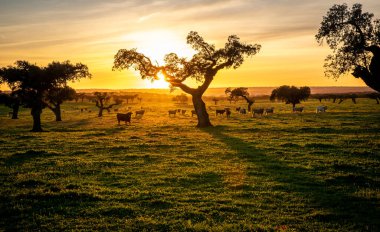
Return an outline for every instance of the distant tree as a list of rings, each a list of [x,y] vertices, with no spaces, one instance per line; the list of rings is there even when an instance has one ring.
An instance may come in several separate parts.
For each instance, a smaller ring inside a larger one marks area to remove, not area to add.
[[[302,87],[298,88],[294,86],[289,86],[283,85],[285,86],[280,86],[280,87],[273,90],[269,100],[273,101],[276,99],[281,101],[285,101],[286,104],[292,104],[293,108],[302,101],[304,101],[308,99],[310,95],[310,88],[308,87]]]
[[[133,94],[135,95],[125,95],[124,98],[125,99],[127,104],[128,104],[130,100],[133,104],[134,99],[138,97],[138,94]]]
[[[86,94],[84,93],[76,93],[75,98],[76,103],[80,98],[81,100],[82,104],[84,100],[84,99],[86,96]]]
[[[133,49],[130,50],[124,49],[119,50],[115,57],[113,68],[119,70],[133,68],[140,72],[142,79],[158,80],[160,72],[164,75],[166,80],[171,84],[171,88],[177,87],[181,89],[192,96],[193,105],[197,115],[198,122],[197,127],[207,127],[212,126],[202,97],[204,93],[210,85],[218,71],[227,68],[238,68],[244,62],[244,58],[255,55],[260,50],[261,46],[256,44],[252,45],[242,43],[236,35],[229,36],[224,48],[216,49],[214,45],[206,43],[202,37],[197,32],[191,31],[187,37],[187,42],[197,53],[189,60],[179,57],[174,53],[167,54],[164,59],[165,65],[161,66],[153,64],[149,58]],[[189,87],[184,82],[191,78],[202,84],[196,88]]]
[[[55,89],[61,87],[65,87],[68,81],[74,81],[82,78],[91,77],[91,75],[88,71],[87,66],[80,63],[74,65],[67,61],[61,63],[59,62],[53,62],[44,67],[37,66],[26,61],[17,61],[14,66],[10,66],[0,69],[0,77],[11,86],[12,91],[17,92],[20,97],[22,105],[28,108],[31,108],[31,113],[33,120],[33,127],[31,131],[38,132],[42,131],[41,120],[41,115],[42,111],[47,105],[45,97],[49,90]]]
[[[351,10],[346,4],[332,6],[324,17],[315,39],[322,45],[324,40],[333,51],[333,55],[328,55],[325,61],[325,72],[326,76],[336,78],[351,71],[354,77],[362,79],[366,85],[379,92],[380,92],[380,19],[373,20],[373,13],[363,12],[361,4],[354,4]]]
[[[115,101],[116,102],[107,106],[104,104],[106,104],[105,102],[110,100],[111,97],[105,92],[101,93],[102,92],[95,92],[94,94],[96,99],[95,101],[96,105],[99,109],[98,117],[102,117],[103,115],[103,110],[107,110],[109,112],[112,107],[116,105],[120,105],[122,102],[122,100],[118,99],[114,99]]]
[[[229,88],[227,88],[224,93],[228,95],[228,99],[237,99],[240,97],[244,98],[248,104],[248,111],[251,111],[251,107],[254,103],[255,102],[253,99],[249,98],[249,95],[248,88],[241,87],[233,89]]]
[[[74,99],[76,95],[76,93],[74,89],[68,86],[66,86],[62,87],[52,88],[48,90],[44,98],[45,98],[45,102],[47,107],[55,114],[56,120],[57,121],[62,121],[61,112],[61,104],[65,101]]]
[[[0,92],[0,104],[3,104],[8,107],[12,109],[12,119],[18,119],[18,115],[19,109],[21,102],[20,98],[17,94],[16,92],[6,93]]]
[[[212,101],[214,101],[214,103],[216,106],[219,101],[219,99],[215,97],[214,98],[213,96]]]

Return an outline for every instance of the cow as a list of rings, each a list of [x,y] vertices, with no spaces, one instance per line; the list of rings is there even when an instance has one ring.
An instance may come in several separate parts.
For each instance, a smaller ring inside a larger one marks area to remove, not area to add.
[[[294,107],[293,109],[293,113],[299,112],[303,112],[304,107]]]
[[[125,121],[125,124],[127,124],[127,121],[130,125],[131,121],[131,116],[133,113],[131,112],[129,112],[125,114],[119,113],[117,113],[116,118],[117,116],[118,123],[120,126],[120,121]]]
[[[265,114],[268,115],[269,114],[273,114],[274,112],[274,107],[269,107],[271,108],[266,108],[265,110]]]
[[[181,109],[177,109],[177,112],[180,113],[181,111]]]
[[[215,113],[216,111],[216,116],[221,115],[223,115],[224,114],[226,110],[225,109],[221,110],[216,109]]]
[[[240,112],[241,107],[237,107],[236,110],[238,112]]]
[[[169,118],[171,115],[175,116],[177,112],[177,110],[169,110],[168,112],[169,114]]]
[[[318,106],[316,109],[316,113],[319,113],[326,112],[327,108],[327,106]]]
[[[231,112],[229,108],[225,108],[226,116],[228,118],[230,118]]]
[[[186,110],[181,110],[181,114],[184,115],[186,114]]]
[[[139,110],[135,112],[135,117],[142,118],[143,114],[144,116],[145,110]]]
[[[247,113],[246,110],[247,109],[241,108],[239,112],[241,114],[246,114]]]
[[[114,112],[118,112],[118,109],[116,108],[115,107]]]
[[[252,117],[254,117],[256,115],[263,115],[264,113],[264,108],[256,108],[258,109],[253,109],[252,112]]]
[[[192,110],[191,113],[192,118],[194,116],[192,115],[197,115],[195,110]]]

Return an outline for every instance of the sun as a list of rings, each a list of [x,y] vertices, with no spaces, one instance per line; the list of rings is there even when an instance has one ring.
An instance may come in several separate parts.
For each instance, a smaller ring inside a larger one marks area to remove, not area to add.
[[[159,89],[168,89],[170,85],[166,80],[165,82],[165,77],[162,73],[158,73],[157,77],[160,79],[151,81],[149,80],[145,80],[145,86],[146,88]]]

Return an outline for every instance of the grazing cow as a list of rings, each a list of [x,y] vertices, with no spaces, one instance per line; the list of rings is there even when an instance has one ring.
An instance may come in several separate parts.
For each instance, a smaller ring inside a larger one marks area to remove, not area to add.
[[[135,117],[142,118],[143,114],[144,116],[145,110],[139,110],[134,113],[136,114]]]
[[[80,109],[82,114],[83,111],[83,108]]]
[[[181,109],[177,109],[177,112],[180,113],[181,111]]]
[[[294,107],[293,109],[293,113],[299,112],[303,112],[304,107]]]
[[[192,115],[197,115],[195,110],[192,110],[191,113],[192,118],[194,116]]]
[[[88,110],[88,113],[91,113],[91,110]]]
[[[319,113],[326,112],[327,108],[327,106],[318,106],[316,109],[316,113]]]
[[[268,115],[269,114],[273,114],[274,112],[274,107],[269,107],[271,108],[266,108],[265,110],[265,114]]]
[[[241,108],[239,112],[241,113],[239,114],[246,114],[247,113],[246,110],[247,109]]]
[[[181,114],[184,115],[185,115],[186,111],[187,110],[181,110]]]
[[[177,110],[169,110],[168,112],[169,114],[169,118],[171,115],[175,116],[177,112]]]
[[[226,117],[229,118],[230,118],[231,112],[229,108],[226,108],[225,111],[226,113]]]
[[[217,108],[216,112],[216,116],[221,115],[223,115],[224,114],[226,110],[225,109],[221,110],[218,110]]]
[[[253,109],[252,112],[252,117],[254,117],[256,115],[263,115],[264,113],[264,108],[256,108],[258,109]]]
[[[120,121],[125,121],[125,124],[127,124],[127,121],[130,125],[131,121],[131,116],[133,113],[131,112],[129,112],[125,114],[117,113],[116,118],[117,116],[118,123],[120,126]]]
[[[236,110],[238,112],[240,112],[241,108],[242,107],[237,107]]]

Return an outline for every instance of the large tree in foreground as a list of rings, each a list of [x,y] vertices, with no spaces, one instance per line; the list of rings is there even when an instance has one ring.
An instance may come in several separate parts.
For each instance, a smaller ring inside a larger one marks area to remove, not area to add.
[[[255,55],[260,50],[261,46],[257,44],[254,45],[242,43],[236,35],[229,36],[224,48],[216,49],[214,45],[207,43],[197,32],[191,31],[187,37],[187,42],[197,53],[189,60],[179,57],[174,53],[167,54],[164,59],[165,65],[154,65],[148,57],[138,52],[134,49],[129,50],[125,49],[119,50],[115,57],[113,68],[119,70],[133,68],[138,71],[143,79],[157,80],[160,73],[164,75],[166,80],[170,83],[172,88],[178,87],[192,96],[192,100],[198,119],[197,127],[207,127],[212,126],[202,96],[213,80],[218,71],[227,68],[238,68],[244,62],[244,58]],[[201,85],[196,88],[192,88],[184,83],[187,79],[195,79]]]
[[[292,104],[293,108],[294,109],[296,105],[303,101],[307,100],[309,97],[311,92],[309,87],[302,87],[298,88],[294,86],[289,86],[283,85],[285,86],[280,86],[280,87],[273,90],[269,100],[273,101],[276,100],[283,101],[287,104]]]
[[[11,89],[19,94],[22,103],[26,108],[31,108],[31,113],[33,120],[33,127],[31,131],[37,132],[42,131],[41,120],[41,116],[42,110],[49,104],[46,101],[49,91],[54,91],[54,89],[65,87],[69,81],[79,80],[80,78],[91,77],[89,72],[87,66],[80,63],[73,65],[69,61],[61,62],[53,62],[44,67],[37,66],[26,61],[17,61],[14,66],[10,66],[0,69],[0,77],[11,86]]]
[[[351,10],[345,3],[341,5],[333,5],[324,17],[316,37],[317,41],[321,44],[325,41],[333,51],[333,55],[328,55],[325,61],[325,75],[331,77],[336,78],[351,71],[354,77],[362,79],[366,85],[379,92],[380,92],[380,19],[373,20],[373,13],[363,12],[361,4],[354,4]]]
[[[242,87],[241,87],[233,89],[229,88],[227,88],[224,93],[228,95],[228,99],[236,99],[236,100],[240,97],[244,98],[248,104],[248,110],[250,113],[251,109],[251,107],[254,103],[256,101],[249,97],[249,95],[248,88]]]

